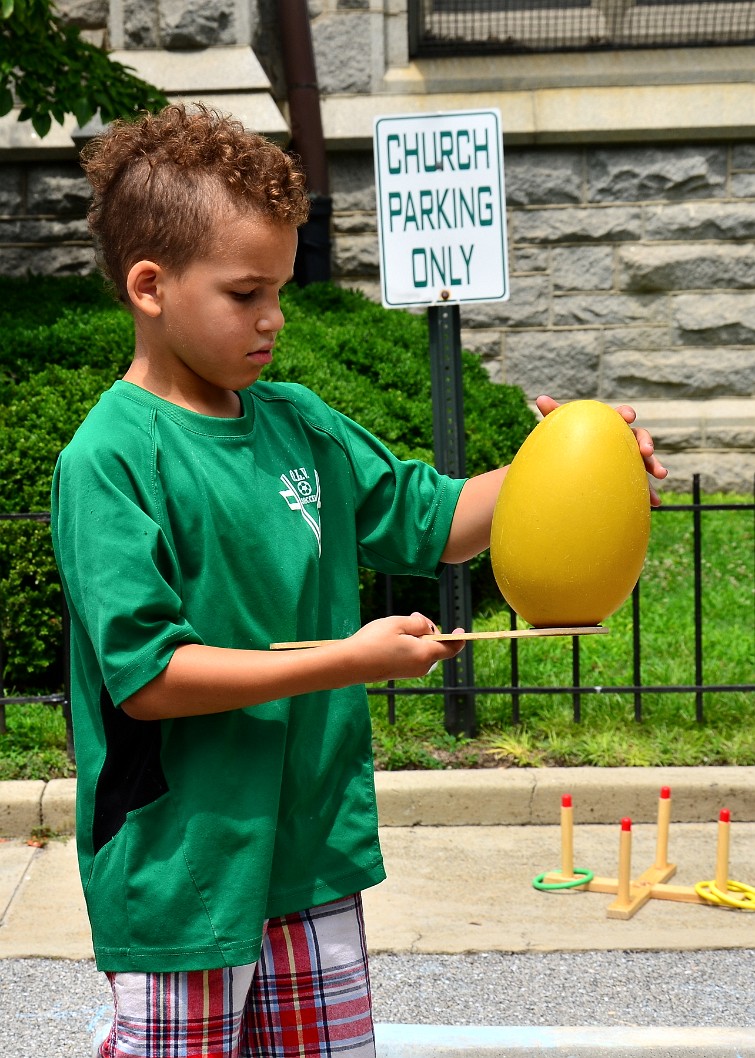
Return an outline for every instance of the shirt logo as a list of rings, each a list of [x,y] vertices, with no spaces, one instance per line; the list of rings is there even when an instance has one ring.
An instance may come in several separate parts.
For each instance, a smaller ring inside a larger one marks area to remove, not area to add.
[[[312,471],[314,482],[310,479],[309,472],[303,467],[290,469],[287,474],[281,474],[280,479],[286,487],[279,493],[292,511],[299,511],[307,524],[314,534],[318,545],[318,556],[321,556],[321,529],[319,521],[319,512],[321,504],[319,477],[316,470]]]

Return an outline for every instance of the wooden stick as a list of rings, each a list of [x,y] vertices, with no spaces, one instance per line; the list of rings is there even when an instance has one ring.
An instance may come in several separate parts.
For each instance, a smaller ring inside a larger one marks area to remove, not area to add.
[[[534,628],[510,630],[428,634],[418,637],[439,642],[444,641],[514,639],[520,638],[556,636],[577,636],[593,634],[605,634],[609,632],[609,628],[602,626],[581,626],[577,627]],[[312,648],[343,641],[336,639],[317,640],[274,643],[270,644],[270,650],[284,650]]]
[[[725,808],[720,811],[718,827],[718,837],[715,882],[716,888],[725,895],[728,891],[730,832],[730,810]]]
[[[561,872],[563,877],[569,879],[574,878],[573,835],[573,810],[571,794],[562,795],[561,808]]]
[[[671,790],[667,785],[661,788],[658,807],[657,835],[655,867],[661,870],[668,866],[668,845],[671,803]]]

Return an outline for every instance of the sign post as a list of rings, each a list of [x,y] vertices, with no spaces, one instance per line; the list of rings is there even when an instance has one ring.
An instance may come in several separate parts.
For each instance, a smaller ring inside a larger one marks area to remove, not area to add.
[[[388,308],[428,307],[429,344],[433,401],[434,446],[437,469],[456,478],[466,474],[459,304],[509,298],[501,124],[498,110],[486,110],[378,117],[375,121],[374,145],[382,302]],[[444,666],[444,682],[448,689],[445,705],[445,727],[450,733],[476,734],[472,644]],[[441,626],[445,631],[460,626],[471,631],[472,617],[471,594],[468,566],[448,565],[441,578]]]

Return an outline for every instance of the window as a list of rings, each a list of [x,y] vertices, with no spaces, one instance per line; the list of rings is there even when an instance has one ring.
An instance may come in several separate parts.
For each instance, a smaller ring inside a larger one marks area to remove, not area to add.
[[[736,45],[755,43],[755,0],[587,0],[409,0],[410,54],[416,57],[453,54],[542,52]]]

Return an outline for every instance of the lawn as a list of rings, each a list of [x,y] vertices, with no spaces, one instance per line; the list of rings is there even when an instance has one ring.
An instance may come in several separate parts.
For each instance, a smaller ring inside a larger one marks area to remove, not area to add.
[[[594,766],[697,765],[755,765],[755,692],[717,692],[704,694],[704,723],[696,721],[694,693],[643,694],[642,723],[635,722],[633,696],[611,692],[610,687],[633,684],[631,606],[629,602],[605,622],[611,634],[580,639],[581,684],[603,687],[602,693],[583,695],[581,723],[573,722],[571,695],[531,694],[521,697],[519,725],[512,724],[511,697],[484,693],[477,698],[478,735],[474,740],[449,736],[443,729],[443,700],[431,690],[440,683],[440,671],[420,682],[431,693],[397,698],[396,724],[389,724],[386,697],[371,694],[376,763],[379,768],[417,768],[582,765]],[[753,511],[727,511],[702,514],[704,683],[711,684],[755,683],[755,548]],[[641,628],[642,684],[664,686],[694,683],[692,514],[664,510],[653,515],[650,547],[641,582]],[[75,773],[65,754],[65,730],[61,710],[43,705],[7,706],[7,734],[0,736],[0,779],[57,777]],[[519,682],[526,686],[572,686],[570,640],[544,639],[519,641]],[[484,640],[474,645],[475,682],[480,686],[506,686],[511,678],[509,644]],[[475,629],[509,628],[509,613],[502,605],[477,614]],[[744,497],[709,496],[707,502],[752,502]],[[688,497],[668,497],[667,506],[690,501]]]

